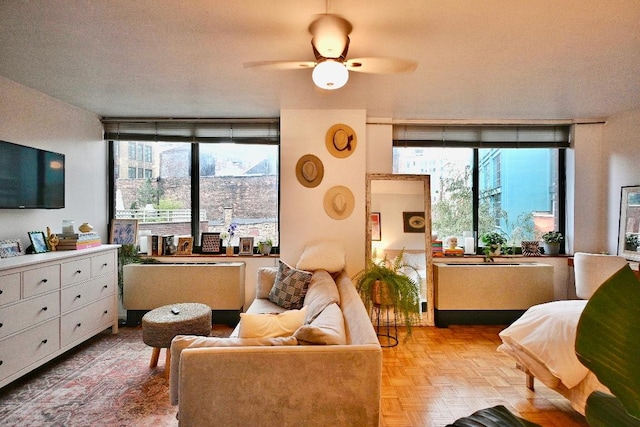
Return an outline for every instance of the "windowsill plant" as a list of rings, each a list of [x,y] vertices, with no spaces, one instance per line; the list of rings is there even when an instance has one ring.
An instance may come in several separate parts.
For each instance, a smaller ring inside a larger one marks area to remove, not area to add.
[[[564,239],[563,235],[558,231],[549,231],[541,236],[543,243],[544,253],[547,255],[556,255],[559,253],[560,245]]]
[[[488,232],[481,235],[481,240],[484,244],[484,248],[483,251],[485,255],[485,261],[489,262],[493,262],[493,256],[500,255],[501,249],[504,244],[506,244],[507,240],[503,235],[497,232]]]

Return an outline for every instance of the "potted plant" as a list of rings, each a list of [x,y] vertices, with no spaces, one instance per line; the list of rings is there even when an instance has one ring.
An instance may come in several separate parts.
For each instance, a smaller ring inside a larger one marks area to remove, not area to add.
[[[261,240],[258,243],[258,251],[263,255],[269,255],[273,246],[273,241],[269,238]]]
[[[558,231],[550,231],[542,235],[544,253],[548,255],[556,255],[559,253],[560,245],[564,238],[562,234]]]
[[[420,309],[420,290],[421,280],[416,268],[403,261],[403,250],[392,262],[385,258],[379,261],[368,260],[367,267],[356,274],[353,279],[366,308],[369,312],[374,305],[383,305],[392,306],[395,311],[402,316],[408,335],[410,335],[412,326],[419,321]],[[416,280],[405,274],[406,270],[415,272]]]
[[[493,261],[492,257],[500,255],[501,251],[502,245],[506,244],[507,240],[503,235],[497,232],[487,232],[482,234],[481,240],[484,244],[484,249],[485,259],[488,261]]]

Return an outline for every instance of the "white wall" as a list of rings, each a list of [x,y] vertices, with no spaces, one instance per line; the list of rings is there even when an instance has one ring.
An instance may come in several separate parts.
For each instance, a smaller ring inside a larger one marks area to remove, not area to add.
[[[0,139],[19,144],[40,148],[65,154],[66,170],[65,192],[66,208],[51,210],[14,210],[0,209],[0,240],[5,239],[20,238],[24,244],[29,242],[27,231],[46,231],[47,226],[51,227],[52,232],[60,232],[63,219],[75,220],[76,227],[85,222],[89,222],[102,237],[103,242],[107,243],[107,185],[106,144],[102,139],[102,127],[98,116],[56,100],[41,93],[0,76]]]
[[[352,275],[364,267],[365,237],[365,169],[367,145],[366,122],[366,112],[362,110],[281,110],[281,157],[280,174],[281,186],[280,221],[281,259],[295,267],[306,243],[317,240],[328,239],[338,239],[344,242],[347,253],[347,271]],[[349,157],[341,159],[330,154],[325,145],[325,136],[330,127],[339,123],[347,124],[353,129],[357,137],[356,149]],[[335,185],[343,185],[350,189],[355,199],[355,208],[348,218],[336,221],[325,213],[323,202],[325,193]],[[316,188],[308,188],[301,185],[295,175],[295,169],[298,159],[305,154],[313,154],[321,160],[324,166],[324,178]]]
[[[607,245],[606,250],[613,254],[617,253],[618,241],[620,207],[621,187],[640,185],[640,109],[615,115],[609,118],[603,128],[603,166],[607,172],[603,177],[605,199],[603,205],[605,209],[604,218],[607,235]]]

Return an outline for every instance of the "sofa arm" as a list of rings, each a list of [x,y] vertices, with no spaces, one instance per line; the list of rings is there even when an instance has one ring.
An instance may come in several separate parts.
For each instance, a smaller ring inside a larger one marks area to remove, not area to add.
[[[291,425],[322,426],[333,425],[378,426],[380,413],[380,400],[382,361],[381,347],[374,345],[261,347],[241,348],[203,348],[185,349],[182,353],[179,369],[179,426],[223,425],[228,426],[267,425]]]

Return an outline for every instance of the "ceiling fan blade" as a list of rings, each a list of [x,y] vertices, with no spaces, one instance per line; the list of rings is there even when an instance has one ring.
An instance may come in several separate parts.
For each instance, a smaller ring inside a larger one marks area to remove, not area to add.
[[[407,73],[415,71],[417,67],[417,62],[409,60],[385,57],[364,57],[360,58],[355,58],[346,61],[346,65],[349,71],[361,72],[366,73],[384,74]]]
[[[307,69],[312,68],[316,65],[314,61],[257,61],[255,62],[246,62],[243,64],[244,68],[258,68],[276,70],[284,70]]]
[[[329,58],[339,58],[348,46],[348,36],[352,30],[352,25],[345,19],[337,15],[331,14],[321,14],[318,18],[311,23],[309,27],[309,32],[313,35],[312,44],[322,57]]]

